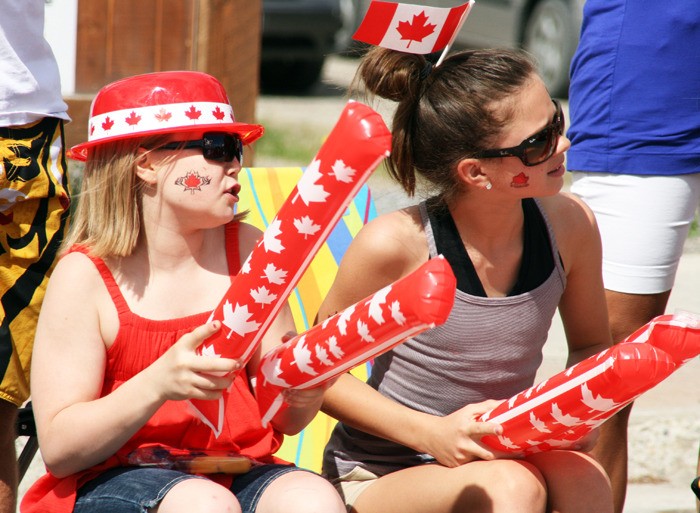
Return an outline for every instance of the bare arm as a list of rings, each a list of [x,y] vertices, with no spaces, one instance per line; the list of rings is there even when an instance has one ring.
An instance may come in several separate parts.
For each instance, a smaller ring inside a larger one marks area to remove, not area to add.
[[[107,355],[104,339],[105,319],[114,308],[94,266],[82,254],[71,254],[60,261],[50,281],[39,320],[32,367],[32,396],[43,457],[48,468],[59,478],[100,463],[115,453],[134,433],[139,430],[165,401],[191,398],[214,399],[232,382],[230,376],[216,376],[209,373],[230,373],[238,364],[233,360],[196,356],[195,348],[219,328],[209,325],[202,326],[182,338],[158,360],[108,395],[100,398]]]
[[[494,407],[495,401],[468,406],[446,417],[440,417],[416,411],[386,397],[350,374],[345,374],[326,392],[322,409],[331,416],[358,429],[432,455],[442,464],[454,466],[476,458],[492,459],[494,455],[471,439],[496,432],[500,427],[492,424],[473,422],[477,416]],[[428,251],[424,235],[416,227],[417,221],[406,213],[395,213],[379,218],[365,227],[352,243],[343,259],[335,281],[320,309],[318,319],[322,320],[367,297],[381,288],[409,274],[428,259]]]
[[[546,204],[550,219],[555,220],[555,232],[567,275],[567,285],[559,305],[559,309],[562,319],[569,348],[568,366],[610,347],[612,343],[602,277],[602,251],[600,237],[593,213],[581,200],[572,195],[562,194],[550,199]]]

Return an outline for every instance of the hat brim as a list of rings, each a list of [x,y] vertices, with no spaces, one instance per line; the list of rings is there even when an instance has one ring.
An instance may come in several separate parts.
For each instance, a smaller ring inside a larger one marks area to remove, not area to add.
[[[237,134],[245,146],[259,139],[264,134],[264,129],[263,125],[241,123],[237,123],[220,124],[202,124],[195,127],[191,126],[171,127],[165,130],[161,129],[140,132],[132,134],[121,134],[109,137],[104,137],[98,140],[85,142],[74,146],[67,152],[67,156],[72,159],[84,162],[88,157],[88,150],[95,147],[106,143],[136,138],[140,138],[162,134],[170,134],[196,131],[200,132],[213,131]]]

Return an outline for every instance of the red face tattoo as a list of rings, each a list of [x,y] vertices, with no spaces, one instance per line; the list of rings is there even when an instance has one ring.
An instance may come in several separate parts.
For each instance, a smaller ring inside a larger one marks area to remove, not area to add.
[[[184,177],[180,177],[176,179],[175,184],[178,185],[183,186],[185,192],[190,191],[192,195],[197,191],[201,191],[202,186],[210,184],[211,178],[207,176],[202,176],[196,171],[189,171]]]
[[[529,186],[528,182],[530,177],[523,172],[521,172],[521,173],[513,177],[513,179],[511,183],[511,187],[520,188]]]

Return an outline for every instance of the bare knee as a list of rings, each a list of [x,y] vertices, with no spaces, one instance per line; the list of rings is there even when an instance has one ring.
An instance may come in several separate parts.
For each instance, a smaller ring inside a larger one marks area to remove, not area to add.
[[[233,493],[226,488],[212,481],[204,479],[187,479],[176,484],[166,495],[158,506],[150,510],[150,513],[241,513],[241,508]]]
[[[291,511],[302,513],[345,513],[346,509],[339,495],[333,486],[322,477],[312,473],[303,471],[294,471],[282,475],[276,478],[264,491],[257,506],[256,513],[287,513]]]
[[[464,504],[460,503],[460,510],[467,510],[471,512],[498,513],[511,513],[515,511],[526,513],[544,513],[547,502],[547,491],[545,482],[540,472],[532,465],[526,462],[518,460],[498,460],[484,463],[481,475],[474,488],[463,494]],[[483,493],[479,493],[478,488],[481,488]]]

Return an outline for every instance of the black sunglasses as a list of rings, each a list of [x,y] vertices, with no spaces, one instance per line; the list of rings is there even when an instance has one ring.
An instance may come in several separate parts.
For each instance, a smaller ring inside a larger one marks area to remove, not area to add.
[[[475,158],[489,158],[516,157],[520,159],[525,166],[535,166],[547,160],[555,153],[559,138],[563,135],[565,130],[565,120],[560,103],[556,99],[551,99],[555,106],[556,110],[552,123],[548,125],[542,130],[524,140],[517,146],[508,148],[498,149],[484,150],[474,155]]]
[[[169,143],[161,147],[161,149],[184,149],[201,148],[203,157],[208,160],[223,162],[232,162],[235,158],[242,164],[243,152],[243,145],[241,140],[237,135],[226,133],[208,132],[203,134],[203,139],[187,141],[181,141]]]

